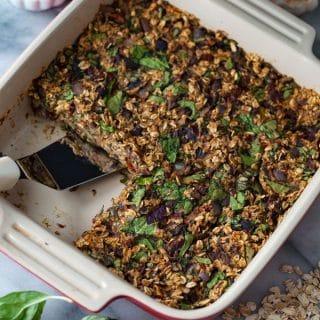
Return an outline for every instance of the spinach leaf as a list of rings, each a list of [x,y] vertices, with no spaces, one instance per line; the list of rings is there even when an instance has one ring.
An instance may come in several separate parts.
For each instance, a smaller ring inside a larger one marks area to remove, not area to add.
[[[165,87],[169,84],[170,80],[170,72],[166,71],[165,71],[163,76],[163,80],[161,80],[157,82],[153,85],[153,88],[160,88],[160,89]]]
[[[205,264],[210,264],[212,263],[210,259],[205,257],[195,257],[195,260],[200,263]]]
[[[265,133],[268,138],[271,139],[275,139],[279,135],[277,131],[277,121],[275,120],[269,120],[265,122],[260,126],[260,132]]]
[[[183,200],[179,201],[175,207],[175,210],[178,211],[183,211],[184,214],[189,214],[191,212],[193,208],[193,204],[191,200],[187,199],[181,199]]]
[[[148,49],[140,45],[133,45],[131,49],[131,58],[136,62],[138,62],[150,52]]]
[[[142,177],[144,176],[137,178],[136,181],[137,184],[142,186],[149,185],[153,183],[153,177],[151,176]]]
[[[250,114],[240,114],[239,117],[240,124],[246,128],[249,132],[254,132],[252,133],[258,134],[259,132],[259,128],[258,126],[254,124],[252,117]]]
[[[23,320],[40,320],[41,316],[44,306],[47,300],[52,299],[58,299],[66,301],[72,303],[70,299],[60,296],[50,296],[46,294],[40,292],[34,291],[24,291],[20,292],[14,292],[4,296],[0,298],[0,320]]]
[[[236,197],[231,196],[230,199],[230,207],[233,211],[237,211],[242,209],[244,207],[246,198],[245,199],[245,194],[242,192],[238,192],[236,196]]]
[[[143,245],[150,251],[154,251],[155,249],[155,248],[152,242],[148,239],[144,238],[145,239],[140,239],[138,240],[138,244]]]
[[[148,68],[153,69],[165,71],[165,70],[170,69],[170,66],[166,59],[164,58],[161,59],[156,57],[145,57],[141,59],[140,58],[139,64]]]
[[[141,187],[134,191],[133,195],[132,193],[132,198],[131,202],[137,207],[139,206],[145,194],[146,189],[145,187]]]
[[[277,182],[275,182],[271,180],[267,180],[268,185],[272,188],[273,191],[280,194],[289,192],[290,190],[291,192],[291,187]]]
[[[246,166],[250,166],[255,163],[259,161],[259,159],[256,155],[261,154],[262,150],[258,137],[252,144],[250,149],[249,151],[249,155],[244,154],[240,154],[240,159],[241,157],[242,163]]]
[[[129,233],[139,235],[146,235],[144,236],[150,235],[154,235],[155,228],[155,224],[147,224],[146,217],[144,216],[140,216],[142,217],[137,217],[127,222],[121,229],[122,232]]]
[[[172,181],[165,181],[162,185],[157,187],[157,191],[162,199],[167,201],[168,200],[177,200],[181,198],[182,196],[182,192],[184,189],[185,188],[181,188],[176,182]]]
[[[185,233],[185,237],[184,235],[185,241],[179,252],[179,257],[183,257],[192,244],[192,243],[194,239],[193,235],[190,233]]]
[[[168,162],[175,163],[176,161],[178,152],[180,145],[180,141],[178,137],[172,137],[168,135],[164,135],[160,140],[160,143],[163,150],[166,156],[166,158],[170,161]]]
[[[205,200],[209,200],[216,201],[222,200],[226,197],[226,193],[225,193],[220,185],[214,180],[212,180],[209,187],[207,197],[206,195]]]
[[[113,116],[119,113],[123,102],[123,93],[122,91],[118,91],[116,94],[107,100],[107,107],[112,116]]]
[[[225,64],[225,68],[228,70],[230,70],[234,68],[234,64],[231,58],[230,57],[226,60]]]
[[[225,280],[226,278],[226,274],[225,276],[224,272],[216,271],[211,280],[207,283],[207,288],[211,289],[221,280]]]
[[[155,182],[161,180],[165,177],[165,174],[163,168],[159,167],[160,168],[156,168],[153,173],[153,182]]]
[[[110,125],[107,125],[104,121],[100,121],[99,123],[99,127],[101,128],[103,132],[108,133],[112,133],[114,132],[114,128]]]
[[[166,101],[166,99],[165,98],[161,96],[152,95],[150,96],[149,96],[148,100],[150,100],[156,103],[156,104],[160,104]]]
[[[191,110],[191,114],[190,119],[194,120],[196,117],[197,112],[195,104],[193,101],[185,100],[181,100],[179,103],[181,107],[186,108],[190,110]]]

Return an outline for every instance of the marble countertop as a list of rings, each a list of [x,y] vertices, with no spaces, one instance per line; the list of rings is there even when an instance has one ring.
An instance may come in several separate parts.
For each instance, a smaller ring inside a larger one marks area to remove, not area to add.
[[[298,263],[307,269],[316,263],[315,257],[320,258],[320,247],[311,245],[308,241],[300,241],[306,237],[306,230],[308,230],[307,238],[316,242],[318,232],[320,225],[320,220],[317,216],[317,212],[320,205],[320,199],[318,199],[309,212],[303,222],[275,257],[241,298],[242,300],[251,299],[262,296],[268,287],[280,281],[282,276],[276,271],[281,263]],[[29,12],[17,9],[4,0],[0,0],[0,76],[11,66],[18,56],[45,27],[63,8],[58,8],[39,13]],[[5,256],[0,253],[0,296],[1,296],[13,291],[26,290],[37,290],[51,294],[57,294],[54,290]],[[42,320],[79,320],[88,313],[75,305],[67,304],[60,301],[56,301],[47,303]],[[127,301],[121,299],[114,302],[100,314],[123,320],[150,320],[155,319],[140,309],[136,307]],[[309,23],[314,26],[317,31],[317,36],[314,48],[315,54],[320,58],[320,8],[311,13],[305,14],[302,18]]]

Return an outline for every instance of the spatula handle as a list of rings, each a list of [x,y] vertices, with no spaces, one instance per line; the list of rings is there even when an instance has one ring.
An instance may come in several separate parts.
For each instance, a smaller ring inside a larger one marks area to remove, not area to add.
[[[14,160],[7,156],[3,156],[5,157],[0,157],[0,191],[5,191],[10,189],[18,182],[20,175],[20,170],[18,166],[15,162]]]

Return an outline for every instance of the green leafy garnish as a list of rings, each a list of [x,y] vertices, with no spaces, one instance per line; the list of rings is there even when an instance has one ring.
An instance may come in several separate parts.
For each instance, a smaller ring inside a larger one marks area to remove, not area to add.
[[[219,201],[223,200],[226,196],[226,194],[218,183],[214,180],[212,180],[209,187],[207,196],[205,198],[206,200]]]
[[[293,91],[293,84],[291,83],[287,83],[282,90],[283,99],[287,99],[292,95]]]
[[[187,199],[181,199],[183,200],[179,201],[175,207],[175,210],[178,211],[183,211],[184,214],[189,214],[191,212],[193,208],[193,204],[191,200]]]
[[[179,257],[183,257],[192,244],[192,243],[194,239],[193,235],[190,233],[185,233],[185,237],[184,235],[185,241],[179,252]]]
[[[141,176],[143,177],[140,177],[136,179],[136,183],[141,186],[151,185],[152,184],[154,180],[152,176],[145,176],[147,177]]]
[[[116,57],[118,53],[118,48],[114,46],[110,47],[108,50],[108,54],[112,57]]]
[[[133,192],[132,197],[131,202],[137,207],[139,206],[145,194],[146,189],[145,187],[141,187],[134,191],[134,194]]]
[[[191,115],[190,117],[193,121],[196,117],[197,112],[195,104],[193,101],[185,100],[181,100],[179,103],[181,107],[186,108],[190,110],[191,110]]]
[[[159,167],[159,168],[154,169],[153,176],[153,181],[155,182],[163,179],[165,175],[163,168]]]
[[[265,96],[265,90],[266,89],[262,88],[257,87],[259,88],[254,88],[252,91],[253,94],[257,100],[258,102],[259,100],[259,102],[263,100]]]
[[[131,49],[131,58],[136,62],[138,62],[150,52],[149,49],[146,48],[140,45],[133,45]]]
[[[147,258],[148,256],[148,254],[147,253],[143,251],[140,251],[136,253],[133,257],[133,259],[137,260],[138,261],[139,261],[143,258]]]
[[[207,288],[211,289],[221,280],[225,280],[226,278],[226,274],[225,276],[224,272],[216,271],[218,272],[215,272],[212,278],[207,284]]]
[[[69,101],[73,99],[74,98],[74,94],[71,88],[69,87],[68,89],[63,92],[63,98],[64,100]]]
[[[275,120],[269,120],[265,122],[260,126],[260,132],[265,133],[268,138],[271,139],[275,139],[279,135],[277,131],[277,121]]]
[[[149,96],[148,100],[150,100],[156,103],[156,104],[160,104],[166,101],[166,99],[164,97],[160,96],[150,95],[152,96]]]
[[[148,68],[153,69],[165,71],[165,70],[170,69],[170,66],[166,59],[164,58],[161,59],[156,57],[145,57],[141,59],[140,59],[139,63],[143,66]]]
[[[183,84],[179,83],[176,83],[176,84],[168,86],[165,90],[165,92],[168,91],[172,91],[172,92],[175,96],[180,95],[184,95],[188,92],[188,88]]]
[[[107,125],[104,121],[100,121],[99,123],[99,127],[101,128],[103,132],[108,133],[112,133],[114,132],[114,128],[110,125]]]
[[[206,176],[205,175],[204,173],[198,173],[194,174],[190,176],[184,177],[183,179],[183,183],[187,184],[191,184],[191,183],[200,181],[204,180]]]
[[[247,130],[256,134],[260,133],[259,132],[259,128],[258,126],[254,124],[252,117],[250,114],[240,114],[239,117],[240,124],[244,126]]]
[[[246,198],[245,199],[245,194],[242,192],[238,192],[236,196],[236,197],[231,196],[230,199],[230,207],[233,211],[237,211],[242,209],[244,207]]]
[[[125,224],[121,229],[122,232],[129,233],[139,235],[143,235],[147,236],[150,235],[150,236],[154,235],[155,228],[155,224],[148,224],[145,216],[141,216],[133,219]]]
[[[165,135],[161,137],[160,142],[162,148],[165,154],[167,159],[172,163],[175,163],[177,158],[178,151],[180,146],[180,141],[178,137],[172,137],[169,135]]]
[[[240,159],[241,157],[242,163],[246,166],[250,166],[253,164],[258,162],[260,158],[258,155],[261,154],[262,150],[258,137],[252,144],[250,149],[249,151],[249,155],[244,154],[240,154]]]
[[[46,301],[52,299],[57,299],[66,301],[72,303],[70,299],[60,296],[51,296],[40,292],[34,291],[24,291],[20,292],[14,292],[6,295],[0,298],[0,320],[40,320]]]
[[[195,257],[195,260],[200,263],[205,264],[210,264],[212,263],[210,259],[205,257]]]
[[[225,67],[228,71],[229,70],[233,69],[234,65],[232,59],[229,57],[225,63]]]
[[[170,80],[170,72],[166,71],[165,71],[163,76],[163,80],[156,82],[153,86],[153,88],[159,88],[161,89],[165,87],[169,84]]]
[[[119,113],[123,102],[123,93],[122,91],[118,91],[115,95],[108,99],[107,100],[107,107],[109,111],[113,116]]]
[[[105,68],[105,71],[109,73],[117,72],[119,70],[117,68],[113,67],[108,67],[110,68]]]
[[[173,181],[165,181],[163,184],[157,187],[157,191],[162,199],[165,200],[177,200],[181,198],[183,189],[177,183]]]
[[[145,238],[141,239],[139,239],[138,242],[138,244],[143,245],[150,251],[154,251],[155,249],[154,245],[153,244],[149,239]]]
[[[280,194],[289,192],[290,190],[291,192],[291,187],[284,184],[279,183],[271,180],[267,180],[268,185],[272,188],[273,191]]]

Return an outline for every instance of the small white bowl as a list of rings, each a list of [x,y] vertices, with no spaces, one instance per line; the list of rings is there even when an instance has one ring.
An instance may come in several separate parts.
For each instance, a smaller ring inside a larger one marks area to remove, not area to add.
[[[59,6],[65,2],[65,0],[9,0],[13,5],[21,9],[23,9],[33,11],[41,11],[46,10]]]

